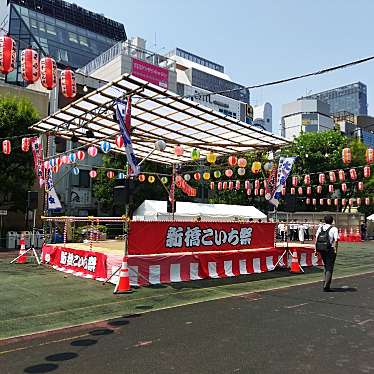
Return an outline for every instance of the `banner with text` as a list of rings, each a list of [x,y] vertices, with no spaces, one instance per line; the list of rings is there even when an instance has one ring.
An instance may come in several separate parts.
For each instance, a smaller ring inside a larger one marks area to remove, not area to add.
[[[167,89],[168,87],[168,83],[169,73],[168,69],[157,66],[136,58],[132,58],[132,69],[131,74],[137,77],[146,81]]]
[[[80,250],[64,247],[45,245],[42,250],[42,262],[49,264],[58,268],[63,268],[64,271],[79,273],[90,278],[96,279],[97,278],[101,278],[105,279],[107,276],[107,271],[106,262],[107,256],[103,253],[91,251]]]
[[[128,240],[129,250],[129,254],[154,254],[188,252],[217,251],[233,251],[243,249],[274,248],[274,236],[275,224],[271,223],[219,222],[143,222],[138,221],[130,223],[130,228]]]

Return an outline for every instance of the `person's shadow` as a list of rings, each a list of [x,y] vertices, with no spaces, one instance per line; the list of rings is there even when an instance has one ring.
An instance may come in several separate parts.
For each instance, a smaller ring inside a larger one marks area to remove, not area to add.
[[[336,287],[331,287],[330,290],[332,292],[357,292],[357,288],[351,287],[338,287],[340,288]]]

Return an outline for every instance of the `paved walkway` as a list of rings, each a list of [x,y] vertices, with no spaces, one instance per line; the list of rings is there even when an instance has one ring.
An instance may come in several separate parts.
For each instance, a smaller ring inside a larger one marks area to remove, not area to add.
[[[321,292],[321,283],[317,283],[273,291],[254,293],[149,313],[128,316],[108,322],[104,325],[35,338],[0,346],[1,373],[101,373],[163,373],[226,373],[374,373],[374,273],[334,281],[336,292],[326,293]]]

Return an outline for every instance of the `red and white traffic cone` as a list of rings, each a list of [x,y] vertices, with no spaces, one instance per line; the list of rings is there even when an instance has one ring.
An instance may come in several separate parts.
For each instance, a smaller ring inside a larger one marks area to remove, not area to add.
[[[118,282],[115,288],[113,293],[116,294],[129,293],[133,292],[131,289],[127,262],[127,258],[126,255],[123,259]]]
[[[25,242],[23,235],[20,240],[20,245],[19,256],[16,262],[22,264],[27,262],[27,254],[24,253],[26,253]]]
[[[295,249],[292,254],[291,266],[290,271],[292,273],[298,273],[302,272],[301,266],[300,265],[298,259],[297,251]]]

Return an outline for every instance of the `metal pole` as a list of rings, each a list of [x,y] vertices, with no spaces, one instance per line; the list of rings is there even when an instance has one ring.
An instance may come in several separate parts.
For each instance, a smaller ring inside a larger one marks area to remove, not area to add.
[[[176,166],[177,165],[173,164],[172,171],[172,177],[171,186],[170,195],[172,207],[172,219],[174,222],[175,218],[175,211],[174,207],[175,197],[175,182],[176,170]]]

